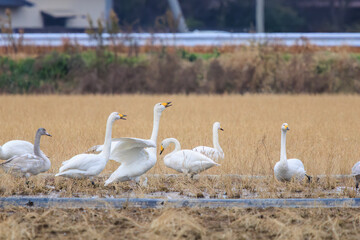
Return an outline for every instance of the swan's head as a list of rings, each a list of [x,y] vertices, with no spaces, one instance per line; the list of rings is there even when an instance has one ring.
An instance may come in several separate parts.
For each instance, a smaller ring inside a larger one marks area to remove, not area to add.
[[[39,128],[37,132],[41,135],[46,135],[52,137],[46,130],[47,129],[41,128]]]
[[[290,129],[287,123],[283,123],[282,125],[282,129],[281,127],[282,131],[286,131],[285,132],[289,130],[290,130]]]
[[[154,112],[155,111],[158,113],[160,113],[167,108],[173,105],[171,105],[171,102],[161,102],[163,103],[159,103],[155,104],[154,108]]]
[[[112,118],[116,120],[123,119],[121,120],[126,120],[126,116],[128,115],[121,114],[117,112],[113,112],[110,116]]]
[[[166,148],[170,145],[171,141],[170,139],[165,139],[161,142],[160,155],[161,155]]]
[[[222,127],[221,129],[220,122],[215,122],[213,126],[214,129],[224,131],[224,130]]]

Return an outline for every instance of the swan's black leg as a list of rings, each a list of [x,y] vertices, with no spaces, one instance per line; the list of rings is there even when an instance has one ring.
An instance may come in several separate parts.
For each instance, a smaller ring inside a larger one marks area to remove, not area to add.
[[[305,175],[308,179],[309,184],[310,183],[312,178],[312,177],[306,174]]]

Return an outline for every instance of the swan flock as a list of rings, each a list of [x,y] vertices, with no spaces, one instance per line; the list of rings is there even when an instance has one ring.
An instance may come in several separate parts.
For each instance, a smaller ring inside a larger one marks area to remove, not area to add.
[[[114,112],[109,115],[106,124],[105,137],[103,145],[96,145],[90,148],[87,153],[79,154],[63,162],[58,172],[55,176],[78,179],[79,178],[87,178],[91,180],[103,171],[109,160],[115,161],[119,163],[119,167],[115,170],[105,182],[105,186],[118,182],[129,181],[133,180],[139,183],[141,177],[153,167],[157,161],[157,140],[161,116],[164,110],[171,106],[171,102],[163,102],[155,104],[153,111],[153,127],[151,135],[149,139],[132,138],[128,137],[112,138],[112,129],[116,120],[126,120],[126,115]],[[219,131],[224,131],[219,122],[214,122],[212,129],[213,147],[199,146],[192,149],[182,149],[179,141],[174,138],[166,138],[161,142],[160,155],[172,144],[174,145],[174,150],[163,157],[163,160],[166,167],[173,169],[179,173],[188,174],[192,177],[197,174],[215,166],[220,166],[219,161],[224,159],[225,154],[219,143]],[[44,128],[39,128],[36,133],[34,144],[21,140],[14,140],[7,142],[0,147],[0,160],[6,160],[0,163],[0,167],[6,172],[16,176],[29,178],[30,176],[45,172],[49,170],[51,166],[50,160],[40,149],[40,139],[42,135],[51,136]],[[288,123],[283,123],[281,127],[281,136],[280,159],[274,166],[274,176],[279,181],[292,181],[290,180],[302,181],[305,177],[310,181],[311,177],[307,175],[302,161],[298,159],[287,159],[286,150],[286,134],[290,129]],[[360,182],[360,160],[352,169],[352,174],[355,178],[357,189]],[[147,179],[145,176],[145,184]]]

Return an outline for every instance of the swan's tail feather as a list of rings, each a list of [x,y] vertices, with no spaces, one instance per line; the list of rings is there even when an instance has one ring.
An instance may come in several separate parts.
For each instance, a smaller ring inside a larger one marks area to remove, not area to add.
[[[87,152],[84,153],[95,153],[99,152],[98,148],[102,145],[96,145],[92,147],[85,151]]]

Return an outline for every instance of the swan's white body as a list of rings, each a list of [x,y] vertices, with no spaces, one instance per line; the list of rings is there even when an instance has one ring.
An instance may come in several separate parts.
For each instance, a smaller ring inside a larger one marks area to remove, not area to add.
[[[0,159],[5,160],[7,160],[15,156],[18,156],[26,154],[33,154],[34,152],[34,145],[31,143],[27,141],[19,140],[11,140],[13,141],[6,142],[4,145],[0,146]]]
[[[164,162],[166,166],[175,170],[181,173],[190,174],[194,174],[199,173],[210,168],[214,166],[218,166],[221,165],[204,155],[198,152],[191,150],[181,150],[180,144],[178,140],[174,138],[168,138],[162,141],[161,148],[161,154],[164,149],[168,147],[170,143],[175,143],[175,149],[164,157]]]
[[[160,118],[163,110],[167,107],[171,106],[171,101],[166,103],[159,103],[155,104],[154,109],[154,114],[153,129],[152,134],[150,140],[141,139],[137,138],[121,138],[113,139],[112,142],[110,159],[114,160],[121,163],[117,170],[113,172],[109,178],[105,182],[105,186],[117,181],[125,181],[134,180],[138,181],[140,176],[144,174],[149,170],[155,165],[157,160],[156,151],[156,144],[159,127]],[[101,149],[100,145],[97,149]]]
[[[360,161],[358,162],[353,166],[352,170],[352,174],[355,178],[356,186],[356,188],[358,188],[360,181]]]
[[[203,154],[211,159],[215,160],[216,161],[220,160],[224,158],[224,153],[221,147],[220,146],[219,141],[218,130],[224,130],[220,127],[220,123],[219,122],[215,122],[213,125],[213,148],[211,147],[203,146],[199,146],[192,149],[192,150]]]
[[[40,149],[40,139],[41,135],[45,135],[52,136],[47,133],[45,129],[41,128],[37,132],[35,138],[35,142],[32,149],[32,153],[27,153],[19,155],[16,155],[4,162],[0,166],[5,170],[3,171],[8,172],[14,175],[27,178],[33,175],[36,175],[40,173],[48,171],[50,169],[51,163],[47,157]]]
[[[289,181],[293,178],[300,181],[305,177],[306,172],[303,164],[301,160],[297,159],[287,159],[286,154],[286,133],[289,129],[288,124],[284,123],[282,126],[281,143],[281,150],[280,161],[275,164],[274,171],[275,176],[277,180],[282,181]]]
[[[73,157],[69,160],[63,162],[59,170],[59,173],[54,176],[59,176],[71,178],[91,178],[100,174],[105,167],[109,159],[110,154],[111,142],[112,126],[115,120],[121,119],[125,116],[115,112],[110,114],[107,121],[104,148],[99,154],[80,154]]]

